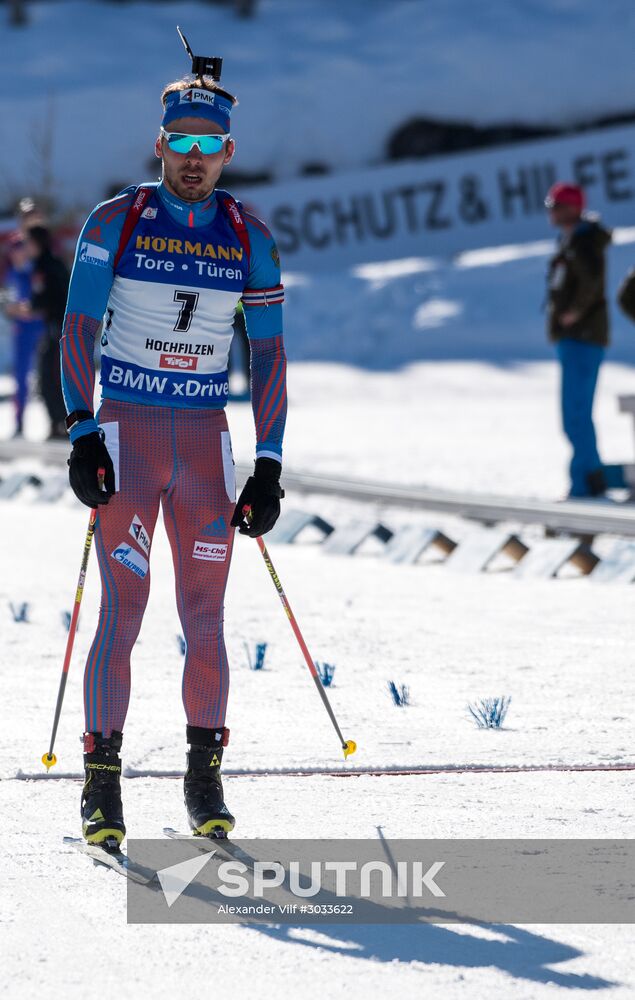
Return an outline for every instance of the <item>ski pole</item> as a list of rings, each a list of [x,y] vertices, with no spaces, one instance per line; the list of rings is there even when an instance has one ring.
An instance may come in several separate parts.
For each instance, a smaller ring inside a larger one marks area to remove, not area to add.
[[[71,659],[77,625],[90,552],[94,533],[98,508],[91,508],[80,569],[74,604],[69,630],[54,716],[52,732],[49,750],[42,757],[42,762],[48,770],[57,763],[57,758],[53,751],[64,695]],[[98,481],[101,488],[105,475],[105,469],[101,468],[98,471]]]
[[[314,663],[301,633],[298,625],[262,537],[256,537],[257,542],[267,568],[272,579],[304,657],[306,663],[314,682],[341,744],[345,759],[356,751],[356,743],[352,740],[344,740],[343,736],[328,698]],[[242,510],[246,517],[252,511],[247,504]]]

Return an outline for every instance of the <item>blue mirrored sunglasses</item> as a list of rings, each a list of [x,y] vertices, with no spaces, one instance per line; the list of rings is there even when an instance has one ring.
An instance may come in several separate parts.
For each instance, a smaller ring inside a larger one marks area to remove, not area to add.
[[[219,152],[231,137],[230,134],[205,134],[201,135],[170,132],[161,127],[161,135],[166,141],[172,151],[182,154],[188,154],[196,144],[203,155],[210,155]]]

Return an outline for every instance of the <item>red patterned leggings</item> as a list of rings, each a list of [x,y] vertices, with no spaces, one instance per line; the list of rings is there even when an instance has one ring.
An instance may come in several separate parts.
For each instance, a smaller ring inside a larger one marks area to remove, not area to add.
[[[101,506],[94,536],[103,588],[98,625],[86,665],[84,687],[86,731],[100,731],[108,737],[112,730],[123,730],[130,694],[130,655],[141,626],[150,588],[149,560],[154,529],[161,504],[174,562],[177,604],[186,644],[182,693],[188,724],[212,729],[224,725],[229,683],[229,672],[223,636],[223,603],[231,556],[234,530],[229,526],[235,503],[235,481],[230,439],[224,410],[186,410],[105,400],[98,415],[117,474],[117,492],[106,507]]]

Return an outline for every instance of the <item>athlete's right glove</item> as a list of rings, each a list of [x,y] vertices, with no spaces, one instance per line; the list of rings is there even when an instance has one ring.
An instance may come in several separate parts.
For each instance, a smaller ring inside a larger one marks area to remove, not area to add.
[[[263,457],[256,459],[254,475],[249,477],[241,493],[231,520],[231,526],[239,528],[240,533],[257,538],[272,529],[280,514],[280,499],[284,497],[284,491],[280,486],[281,463],[271,458]],[[242,512],[245,506],[251,507],[249,516]]]
[[[92,432],[76,439],[68,462],[70,484],[75,494],[82,503],[92,508],[106,504],[115,492],[115,478],[112,460],[99,432]],[[100,489],[98,478],[98,469],[105,469],[103,489]]]

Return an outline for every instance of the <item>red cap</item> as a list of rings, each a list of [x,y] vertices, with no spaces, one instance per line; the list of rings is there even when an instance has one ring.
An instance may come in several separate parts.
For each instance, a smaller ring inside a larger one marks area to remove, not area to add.
[[[584,191],[580,186],[571,183],[563,182],[556,182],[549,190],[545,199],[545,205],[548,209],[552,209],[556,205],[567,205],[576,209],[581,212],[584,210],[586,202]]]

